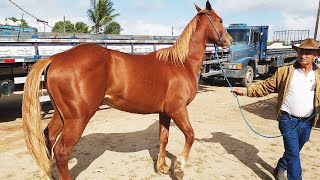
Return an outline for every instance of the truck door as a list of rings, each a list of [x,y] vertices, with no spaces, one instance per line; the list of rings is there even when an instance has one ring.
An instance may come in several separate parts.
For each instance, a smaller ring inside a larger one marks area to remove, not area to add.
[[[256,61],[256,63],[259,59],[260,45],[260,30],[258,29],[252,29],[251,38],[251,48],[252,56]]]

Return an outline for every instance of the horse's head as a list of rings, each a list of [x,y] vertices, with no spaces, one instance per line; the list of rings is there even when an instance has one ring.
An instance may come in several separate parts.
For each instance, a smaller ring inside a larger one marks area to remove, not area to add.
[[[207,22],[202,24],[206,26],[207,40],[209,42],[217,44],[223,47],[230,47],[232,43],[232,38],[224,27],[223,25],[222,18],[220,18],[212,8],[210,3],[208,0],[206,3],[206,9],[202,10],[196,5],[195,5],[198,12],[199,16],[203,16],[200,21]]]

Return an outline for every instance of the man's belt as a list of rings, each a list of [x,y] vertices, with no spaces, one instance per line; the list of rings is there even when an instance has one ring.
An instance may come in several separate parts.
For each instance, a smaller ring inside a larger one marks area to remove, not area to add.
[[[281,113],[285,115],[288,115],[294,118],[298,119],[302,121],[305,121],[309,119],[310,117],[311,116],[307,117],[300,117],[294,116],[285,111],[282,111],[281,109]]]

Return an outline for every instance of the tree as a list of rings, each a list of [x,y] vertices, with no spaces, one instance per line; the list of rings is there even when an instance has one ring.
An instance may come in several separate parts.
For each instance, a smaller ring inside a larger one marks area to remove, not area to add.
[[[93,22],[94,26],[94,29],[96,33],[99,33],[100,28],[105,25],[111,22],[115,17],[119,15],[118,13],[114,14],[113,3],[109,0],[101,0],[95,1],[97,0],[91,0],[91,7],[92,8],[88,9],[87,13],[89,20]]]
[[[60,21],[56,22],[53,28],[52,27],[52,32],[59,33],[67,32],[70,33],[74,33],[75,31],[75,27],[73,23],[69,20],[64,21],[66,22]]]
[[[8,19],[14,21],[14,22],[18,21],[18,19],[14,17],[10,17],[5,19]]]
[[[5,18],[11,20],[15,22],[20,21],[21,22],[21,26],[24,27],[29,27],[28,23],[23,19],[18,20],[17,18],[13,17],[7,17],[9,18]]]
[[[23,19],[20,19],[21,23],[21,26],[24,27],[29,27],[28,23]]]
[[[89,32],[88,28],[89,29],[88,25],[82,22],[77,22],[75,25],[75,32],[78,33],[88,33]]]
[[[120,34],[121,29],[122,31],[120,24],[117,22],[114,21],[110,23],[105,27],[104,32],[104,34]]]

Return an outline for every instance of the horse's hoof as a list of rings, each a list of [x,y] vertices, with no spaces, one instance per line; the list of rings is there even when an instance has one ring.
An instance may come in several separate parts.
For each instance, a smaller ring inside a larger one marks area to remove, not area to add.
[[[169,169],[170,171],[170,168],[165,164],[162,165],[157,167],[157,172],[161,174],[165,174],[166,175],[170,173]]]
[[[180,157],[175,161],[174,168],[174,174],[178,180],[182,180],[184,176],[184,170],[185,162],[183,158],[181,157]]]

